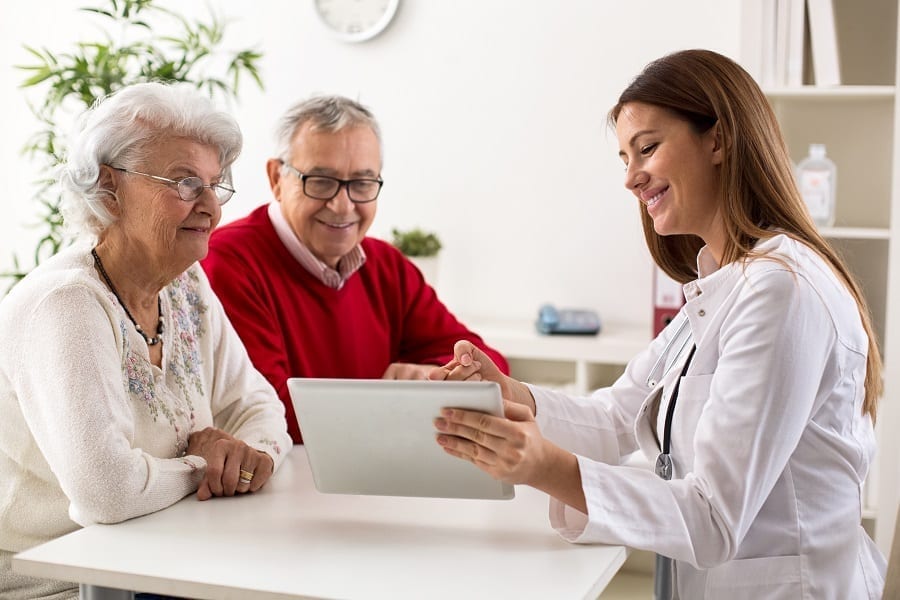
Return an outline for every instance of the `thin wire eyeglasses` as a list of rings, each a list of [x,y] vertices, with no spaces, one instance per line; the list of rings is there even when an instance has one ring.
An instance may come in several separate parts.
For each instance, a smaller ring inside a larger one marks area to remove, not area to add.
[[[329,201],[336,197],[342,187],[346,186],[348,198],[355,204],[367,203],[376,200],[383,185],[383,180],[379,178],[365,178],[344,180],[328,176],[305,174],[283,160],[280,160],[281,164],[301,180],[304,194],[311,198],[323,201]]]
[[[229,201],[236,191],[227,184],[222,182],[211,184],[204,184],[202,179],[194,176],[188,177],[178,180],[174,180],[141,172],[111,166],[112,169],[126,173],[140,175],[175,187],[181,200],[187,202],[193,202],[201,195],[204,189],[209,189],[213,191],[220,206]]]

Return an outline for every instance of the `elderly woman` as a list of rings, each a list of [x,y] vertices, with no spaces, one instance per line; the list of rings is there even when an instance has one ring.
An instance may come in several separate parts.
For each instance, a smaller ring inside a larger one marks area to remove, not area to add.
[[[70,597],[78,594],[69,584],[37,580],[14,574],[9,567],[12,554],[92,523],[114,523],[160,510],[195,491],[198,499],[255,492],[266,483],[290,447],[283,407],[273,389],[253,367],[197,262],[206,255],[209,235],[221,218],[221,207],[233,194],[229,170],[241,150],[242,136],[235,121],[192,88],[151,83],[127,87],[94,106],[80,119],[60,181],[65,193],[64,216],[79,240],[34,270],[0,303],[0,528],[0,598]]]

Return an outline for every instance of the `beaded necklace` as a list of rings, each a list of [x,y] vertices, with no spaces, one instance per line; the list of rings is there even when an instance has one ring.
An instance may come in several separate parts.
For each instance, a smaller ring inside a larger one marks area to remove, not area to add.
[[[130,312],[125,304],[119,295],[105,269],[95,248],[91,251],[95,264],[101,276],[118,301],[133,324],[136,330],[145,341],[148,346],[153,346],[160,343],[163,330],[163,314],[161,308],[161,301],[158,295],[157,298],[159,318],[155,337],[151,337],[147,336]]]

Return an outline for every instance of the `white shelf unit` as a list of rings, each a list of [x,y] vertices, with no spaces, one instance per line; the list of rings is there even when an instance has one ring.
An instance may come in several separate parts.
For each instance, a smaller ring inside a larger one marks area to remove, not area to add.
[[[792,87],[772,87],[765,90],[780,123],[793,161],[797,163],[808,154],[809,143],[823,143],[837,168],[836,226],[821,230],[843,254],[864,289],[885,361],[885,394],[881,402],[877,430],[879,445],[877,461],[867,482],[865,516],[874,520],[875,539],[882,551],[888,553],[900,494],[900,478],[895,460],[900,456],[900,442],[895,432],[900,425],[900,407],[896,406],[900,389],[900,245],[897,240],[900,235],[900,143],[896,89],[898,61],[898,0],[833,0],[842,85],[830,87],[807,85]],[[811,83],[812,71],[807,48],[805,83]],[[747,40],[760,39],[759,31],[746,31]],[[752,11],[758,0],[744,0],[746,10]],[[752,46],[744,45],[745,51],[753,52]]]
[[[649,327],[612,323],[604,323],[602,331],[596,335],[544,335],[537,332],[533,322],[522,320],[501,320],[494,318],[466,317],[463,321],[474,331],[478,332],[488,344],[500,351],[509,360],[512,376],[523,381],[566,389],[582,395],[594,389],[611,383],[623,370],[626,363],[645,347],[652,339]]]

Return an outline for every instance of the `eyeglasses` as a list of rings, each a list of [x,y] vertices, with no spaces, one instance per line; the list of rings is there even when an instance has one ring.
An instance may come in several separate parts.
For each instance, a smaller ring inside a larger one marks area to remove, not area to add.
[[[193,176],[184,178],[179,180],[175,180],[117,167],[110,167],[115,170],[130,174],[140,175],[175,187],[181,200],[188,202],[192,202],[198,198],[202,193],[204,189],[209,189],[214,192],[219,205],[225,204],[236,191],[227,184],[222,182],[206,185],[201,178]]]
[[[384,181],[380,179],[366,178],[344,180],[328,176],[304,174],[294,167],[282,160],[281,164],[301,180],[304,194],[318,200],[329,201],[336,197],[342,186],[346,186],[348,198],[354,203],[359,204],[371,202],[377,199]]]

